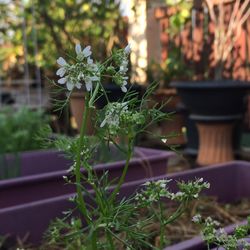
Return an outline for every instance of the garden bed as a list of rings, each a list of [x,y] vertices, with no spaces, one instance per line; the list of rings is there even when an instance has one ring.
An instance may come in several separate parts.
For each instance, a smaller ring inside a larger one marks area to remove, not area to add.
[[[0,209],[16,205],[48,198],[55,197],[69,193],[76,191],[74,185],[66,185],[63,176],[70,176],[68,170],[72,162],[64,158],[63,154],[57,151],[35,151],[21,154],[21,158],[20,177],[0,181]],[[135,154],[132,160],[131,159],[129,170],[125,181],[131,181],[166,174],[168,159],[175,154],[171,152],[160,150],[141,148],[135,148]],[[109,171],[109,175],[110,179],[117,179],[121,174],[126,161],[119,160],[115,162],[102,164],[98,164],[94,166],[97,175],[101,176],[105,171]]]
[[[47,199],[27,203],[20,205],[0,209],[0,219],[1,223],[0,228],[0,234],[3,235],[9,234],[22,237],[28,233],[29,233],[29,242],[34,243],[40,242],[43,233],[47,228],[51,220],[57,217],[63,217],[62,212],[70,209],[74,207],[74,203],[67,201],[75,194],[73,193]],[[230,163],[207,167],[199,169],[187,171],[180,173],[159,176],[151,179],[154,180],[158,180],[166,177],[172,179],[173,181],[169,183],[169,188],[174,191],[176,191],[175,181],[180,180],[184,180],[185,181],[203,177],[204,180],[210,182],[211,188],[205,191],[204,194],[217,197],[219,202],[224,202],[233,203],[241,200],[244,198],[250,198],[250,187],[249,183],[250,173],[250,162],[235,161]],[[190,240],[182,242],[166,248],[166,250],[172,250],[204,249],[204,244],[201,237],[195,237]],[[142,178],[142,179],[130,182],[126,182],[123,186],[119,195],[121,197],[130,195],[144,183],[150,179],[148,178]]]

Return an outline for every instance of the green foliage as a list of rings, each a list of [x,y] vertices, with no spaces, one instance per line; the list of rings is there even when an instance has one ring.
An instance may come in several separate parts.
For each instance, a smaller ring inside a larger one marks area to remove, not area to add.
[[[149,82],[160,79],[159,80],[161,88],[162,87],[168,87],[171,81],[178,80],[183,80],[190,79],[193,75],[193,71],[191,67],[185,62],[183,57],[181,54],[181,48],[177,48],[172,44],[173,48],[169,50],[167,59],[162,63],[161,64],[154,62],[150,62],[152,63],[148,66],[147,73],[147,78]]]
[[[103,250],[110,249],[134,249],[138,250],[147,249],[162,249],[167,243],[165,228],[166,226],[179,218],[183,213],[192,200],[196,199],[203,188],[208,188],[208,184],[198,180],[187,183],[179,183],[180,191],[176,193],[171,192],[168,188],[168,182],[171,180],[161,180],[154,182],[148,182],[142,185],[135,194],[129,197],[117,200],[113,203],[110,202],[110,183],[107,181],[108,173],[102,177],[102,181],[99,181],[102,188],[98,190],[98,199],[93,195],[89,194],[92,200],[97,202],[96,206],[92,210],[91,215],[95,217],[95,222],[88,225],[78,218],[70,218],[70,213],[67,213],[69,217],[62,220],[58,219],[51,223],[50,227],[46,235],[44,248],[49,248],[56,249],[61,248],[70,250],[79,249],[93,249],[88,247],[88,240],[91,239],[93,231],[97,232],[96,239],[97,249]],[[159,247],[154,246],[150,240],[150,234],[146,229],[156,223],[156,221],[160,223],[162,228],[161,235],[162,241]],[[163,213],[162,207],[167,198],[180,204],[180,205],[173,214]],[[150,215],[144,219],[140,218],[141,213]],[[110,235],[112,242],[112,247],[107,235]],[[94,180],[98,183],[97,179]]]
[[[179,0],[165,0],[167,7],[171,9],[169,16],[168,15],[169,23],[168,28],[165,30],[169,35],[170,38],[168,44],[168,53],[167,58],[164,62],[160,63],[156,62],[151,62],[148,67],[147,72],[148,83],[159,79],[161,87],[168,87],[169,83],[174,80],[184,80],[189,79],[193,76],[193,71],[188,63],[184,59],[181,49],[180,42],[180,37],[181,31],[185,24],[190,21],[191,17],[191,10],[193,5],[193,1]]]
[[[167,5],[167,6],[172,7],[175,9],[173,14],[169,17],[169,28],[167,32],[173,37],[179,34],[181,30],[181,29],[186,23],[186,22],[190,20],[191,14],[191,10],[193,3],[193,1],[181,0],[165,0]]]
[[[0,154],[20,152],[30,150],[41,148],[40,142],[34,139],[45,125],[48,123],[48,119],[41,110],[36,111],[32,111],[26,108],[22,108],[17,111],[14,111],[10,109],[3,110],[0,114],[0,130],[1,134],[0,141]]]
[[[11,72],[13,77],[23,76],[24,57],[23,42],[23,21],[25,17],[26,26],[27,44],[29,66],[34,67],[36,59],[39,67],[42,67],[46,76],[51,76],[55,68],[55,59],[59,54],[73,46],[78,40],[83,44],[91,44],[97,58],[102,59],[109,54],[112,47],[120,47],[125,41],[124,31],[126,25],[120,13],[119,6],[119,1],[112,0],[108,1],[100,0],[101,1],[83,0],[76,1],[72,0],[63,1],[59,0],[52,1],[46,0],[29,0],[24,2],[22,7],[20,1],[14,0],[9,0],[8,4],[0,3],[0,13],[1,11],[0,22],[1,27],[0,34],[0,65],[3,70],[0,74],[7,77]],[[34,41],[37,35],[38,53],[36,57],[34,55]]]

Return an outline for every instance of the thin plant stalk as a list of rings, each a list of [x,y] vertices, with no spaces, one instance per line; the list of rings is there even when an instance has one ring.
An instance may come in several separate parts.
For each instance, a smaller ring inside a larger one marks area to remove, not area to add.
[[[126,175],[128,170],[130,160],[131,160],[133,150],[132,147],[133,143],[133,139],[129,139],[128,145],[128,149],[126,161],[125,166],[123,170],[122,174],[118,182],[118,183],[115,188],[111,195],[111,199],[112,203],[114,201],[116,196],[119,192],[121,187],[125,180]]]
[[[89,95],[90,94],[86,93],[85,98],[85,107],[82,120],[82,125],[81,125],[79,141],[77,149],[76,160],[75,173],[76,181],[77,197],[77,201],[79,208],[81,212],[85,217],[86,220],[89,224],[90,220],[88,215],[88,211],[82,194],[81,183],[81,170],[80,172],[81,166],[81,151],[83,144],[84,137],[86,133],[87,128],[87,124],[89,109]]]

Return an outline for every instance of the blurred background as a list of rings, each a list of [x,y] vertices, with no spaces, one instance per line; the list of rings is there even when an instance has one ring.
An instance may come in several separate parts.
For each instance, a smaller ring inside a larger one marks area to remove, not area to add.
[[[159,82],[159,88],[156,93],[153,101],[160,102],[172,97],[165,111],[176,113],[171,122],[152,128],[153,133],[164,135],[169,133],[173,135],[168,141],[168,145],[179,145],[184,148],[187,143],[186,135],[187,131],[186,110],[175,88],[170,87],[169,82],[179,80],[204,80],[214,77],[216,65],[214,61],[213,45],[214,33],[214,25],[209,15],[209,10],[204,1],[162,0],[59,0],[52,1],[41,0],[0,0],[0,110],[11,106],[16,111],[25,106],[32,110],[44,110],[50,117],[50,122],[55,133],[61,133],[72,135],[77,133],[76,119],[70,107],[66,107],[61,115],[55,111],[53,103],[53,87],[50,81],[57,81],[55,73],[57,68],[56,59],[60,56],[66,56],[65,51],[73,51],[75,43],[80,43],[84,46],[91,44],[94,58],[102,60],[115,48],[122,48],[129,42],[132,48],[130,73],[130,83],[142,86],[147,86],[154,81]],[[234,79],[245,81],[250,80],[249,60],[250,56],[250,21],[247,17],[239,32],[230,53],[225,60],[222,74],[223,78]],[[224,20],[229,21],[235,1],[223,1]],[[242,143],[247,146],[249,142],[249,111],[245,112],[244,123],[245,136]],[[152,146],[164,146],[164,142],[159,144],[150,138],[143,138],[142,145],[148,140]],[[65,98],[63,93],[55,98]],[[219,4],[212,1],[215,7]]]

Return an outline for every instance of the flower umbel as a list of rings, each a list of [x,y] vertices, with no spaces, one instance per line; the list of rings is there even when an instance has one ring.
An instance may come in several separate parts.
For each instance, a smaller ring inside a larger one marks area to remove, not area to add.
[[[100,81],[100,71],[97,65],[93,63],[93,61],[90,57],[91,53],[92,54],[90,45],[82,50],[81,45],[77,43],[75,47],[76,57],[76,63],[71,65],[69,64],[61,57],[56,61],[61,67],[57,70],[56,74],[62,78],[58,80],[58,84],[66,84],[67,90],[71,91],[75,88],[80,89],[84,83],[84,85],[87,91],[91,91],[94,84]]]
[[[98,83],[100,83],[102,76],[108,74],[116,84],[120,87],[122,92],[127,92],[127,82],[128,78],[127,74],[128,70],[128,56],[131,50],[128,44],[125,49],[121,49],[114,53],[111,57],[111,62],[113,61],[110,66],[104,66],[104,67],[100,64],[94,63],[93,59],[90,56],[92,55],[91,46],[87,46],[83,49],[80,44],[75,44],[75,51],[76,55],[75,58],[75,62],[72,64],[68,63],[64,58],[60,57],[56,60],[60,67],[55,74],[61,77],[58,81],[58,83],[63,85],[66,84],[67,90],[71,91],[75,88],[80,89],[83,85],[87,91],[91,92]]]
[[[129,107],[127,102],[120,103],[118,102],[112,102],[107,105],[105,109],[105,116],[103,120],[100,125],[101,128],[106,127],[110,135],[116,135],[123,130],[126,134],[130,131],[132,131],[133,127],[144,124],[145,122],[145,118],[143,114],[138,111],[133,110],[133,111],[129,110]]]

